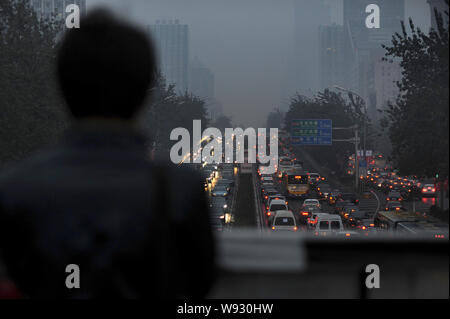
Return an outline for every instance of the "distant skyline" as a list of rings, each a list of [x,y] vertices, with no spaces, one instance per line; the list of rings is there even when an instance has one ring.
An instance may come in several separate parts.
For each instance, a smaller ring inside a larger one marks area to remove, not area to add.
[[[291,97],[286,87],[289,80],[288,74],[292,66],[294,47],[294,4],[294,0],[131,0],[87,0],[88,10],[98,5],[104,5],[112,9],[143,27],[163,18],[176,19],[189,26],[189,57],[197,56],[213,72],[215,79],[215,96],[223,105],[224,114],[232,116],[234,123],[257,127],[264,127],[268,113],[283,102],[287,103]],[[430,28],[430,11],[426,0],[405,0],[405,17],[411,16],[417,25],[425,31]],[[323,0],[332,8],[330,17],[331,23],[342,24],[342,0]],[[315,15],[310,15],[311,23],[317,24]]]

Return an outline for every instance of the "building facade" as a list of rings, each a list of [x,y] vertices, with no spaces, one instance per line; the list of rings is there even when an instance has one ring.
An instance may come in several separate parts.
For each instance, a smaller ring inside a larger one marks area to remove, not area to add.
[[[391,79],[398,79],[401,75],[400,67],[388,66],[386,62],[381,61],[380,52],[384,52],[381,45],[390,45],[392,36],[396,32],[401,32],[401,21],[404,20],[404,0],[344,0],[344,25],[346,54],[345,57],[346,75],[345,75],[347,87],[360,95],[366,102],[369,114],[375,115],[380,107],[386,103],[386,97],[392,98],[393,93],[387,94],[388,90],[382,85],[390,85],[394,93],[396,87]],[[377,4],[380,9],[380,28],[376,28],[370,29],[366,27],[365,21],[369,13],[364,12],[369,4]],[[382,71],[387,68],[387,72]],[[378,78],[374,78],[377,74]]]
[[[178,93],[184,93],[188,88],[188,63],[189,59],[188,40],[188,25],[180,24],[178,20],[159,20],[154,24],[148,26],[148,31],[155,45],[157,51],[157,55],[160,71],[164,77],[167,84],[174,84]]]
[[[344,28],[340,25],[334,24],[330,26],[319,26],[319,43],[320,87],[321,90],[332,87],[335,85],[341,86],[345,86],[345,53]]]
[[[86,13],[86,0],[30,0],[30,4],[31,6],[37,14],[39,18],[43,17],[50,18],[53,14],[56,19],[65,20],[68,14],[66,11],[66,7],[71,4],[76,4],[80,9],[80,16],[84,16]]]

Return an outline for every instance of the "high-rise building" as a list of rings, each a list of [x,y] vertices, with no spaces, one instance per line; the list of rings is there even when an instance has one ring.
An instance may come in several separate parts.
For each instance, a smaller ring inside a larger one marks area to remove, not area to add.
[[[401,80],[402,74],[402,69],[400,65],[400,61],[396,58],[393,62],[383,61],[385,53],[384,49],[375,49],[370,52],[367,76],[366,76],[368,84],[368,95],[369,113],[372,118],[377,118],[378,114],[378,110],[386,109],[389,102],[394,103],[398,95],[399,91],[396,82]]]
[[[30,0],[31,7],[35,10],[39,18],[44,17],[49,18],[52,14],[57,19],[65,20],[68,14],[66,11],[66,7],[71,4],[76,4],[80,9],[80,16],[84,16],[86,13],[86,0]]]
[[[436,10],[440,13],[445,23],[448,23],[448,19],[449,19],[448,15],[445,14],[446,10],[448,13],[449,9],[449,6],[447,5],[445,0],[427,0],[428,3],[430,7],[431,15],[431,28],[437,29],[437,27],[435,11]]]
[[[175,84],[177,92],[182,93],[188,89],[188,61],[189,57],[188,50],[188,26],[184,24],[180,24],[178,20],[159,20],[154,24],[148,26],[148,30],[157,50],[157,55],[159,63],[160,71],[168,84]]]
[[[189,72],[189,92],[202,98],[208,99],[212,99],[215,95],[214,76],[210,69],[203,65],[200,61],[198,57],[194,57],[190,65]]]
[[[320,88],[321,90],[332,87],[335,85],[341,86],[345,86],[345,52],[346,54],[344,37],[345,35],[343,26],[334,24],[330,26],[319,26],[319,47],[320,81]]]
[[[372,67],[373,57],[382,48],[382,44],[390,44],[393,33],[401,31],[401,21],[404,20],[404,0],[344,0],[344,23],[346,54],[346,78],[347,88],[355,91],[364,98],[370,110],[374,111],[378,104],[373,94],[374,90],[370,88],[375,85],[373,68]],[[380,28],[367,28],[366,23],[366,19],[369,13],[366,13],[366,7],[371,4],[376,4],[380,9]]]
[[[314,93],[319,89],[320,83],[319,69],[320,69],[318,58],[319,52],[319,25],[331,25],[331,10],[328,1],[322,0],[294,0],[294,48],[293,61],[289,64],[292,66],[289,71],[293,73],[289,75],[291,88],[286,92],[290,95],[296,92],[307,95]]]
[[[222,114],[222,105],[215,97],[215,79],[214,75],[208,67],[204,66],[201,62],[198,57],[194,57],[190,64],[189,71],[189,92],[201,98],[205,101],[205,105],[208,111],[210,117],[213,121]]]

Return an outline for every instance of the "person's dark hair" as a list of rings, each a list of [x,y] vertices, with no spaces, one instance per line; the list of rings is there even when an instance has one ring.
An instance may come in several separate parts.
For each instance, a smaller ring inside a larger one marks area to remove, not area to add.
[[[139,29],[120,21],[107,11],[98,9],[87,15],[85,19],[81,19],[80,28],[67,31],[60,45],[57,58],[57,74],[62,92],[71,112],[75,118],[96,117],[104,117],[128,119],[132,117],[143,103],[150,88],[154,85],[156,70],[155,53],[149,35]]]

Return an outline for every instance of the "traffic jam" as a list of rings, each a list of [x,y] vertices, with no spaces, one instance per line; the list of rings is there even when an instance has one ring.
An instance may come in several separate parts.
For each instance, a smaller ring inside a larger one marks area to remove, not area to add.
[[[399,176],[396,170],[392,168],[379,153],[371,160],[366,170],[359,177],[361,189],[358,193],[351,185],[341,183],[334,178],[330,180],[320,172],[313,169],[311,164],[300,158],[300,152],[290,145],[288,135],[280,135],[279,146],[279,159],[276,174],[264,174],[264,165],[259,165],[257,171],[261,205],[261,211],[266,229],[270,231],[281,231],[304,232],[316,236],[339,236],[347,238],[380,235],[413,235],[437,239],[448,238],[448,225],[428,213],[430,208],[436,202],[437,190],[432,180],[421,179],[416,176]],[[354,169],[354,154],[349,157],[347,174],[351,174]]]

